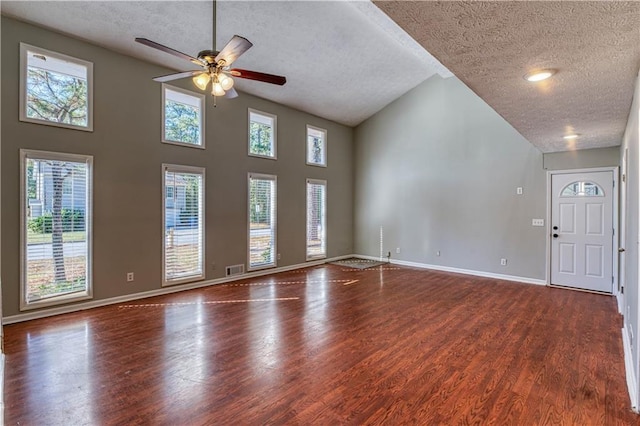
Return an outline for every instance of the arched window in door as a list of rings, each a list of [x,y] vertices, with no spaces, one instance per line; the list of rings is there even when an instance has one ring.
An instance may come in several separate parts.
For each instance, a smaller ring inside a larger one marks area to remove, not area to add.
[[[603,189],[598,185],[592,182],[584,181],[577,181],[569,184],[564,187],[561,192],[560,197],[604,197],[605,195]]]

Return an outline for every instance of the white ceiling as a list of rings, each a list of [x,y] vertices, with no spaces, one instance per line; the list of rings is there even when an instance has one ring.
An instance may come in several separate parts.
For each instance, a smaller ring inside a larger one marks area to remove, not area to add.
[[[355,126],[397,98],[436,73],[446,77],[452,74],[374,5],[368,1],[219,1],[217,9],[217,47],[219,51],[235,33],[247,38],[255,45],[234,63],[235,67],[287,76],[287,83],[283,87],[236,78],[236,89],[272,100],[346,125]],[[1,1],[2,14],[62,32],[110,49],[178,70],[195,69],[190,63],[134,42],[134,37],[144,37],[194,56],[201,50],[212,49],[212,0],[197,1]],[[396,74],[398,69],[403,70],[401,78]]]
[[[237,79],[236,88],[346,125],[356,125],[434,74],[449,77],[451,70],[543,153],[620,145],[629,111],[635,78],[640,64],[640,1],[553,1],[376,1],[376,6],[368,1],[242,1],[219,0],[217,46],[219,50],[235,33],[250,39],[255,45],[235,63],[237,67],[287,76],[288,83],[283,87]],[[135,37],[144,37],[192,55],[212,47],[212,1],[1,1],[0,8],[5,15],[59,31],[123,53],[178,70],[194,69],[189,63],[133,42]],[[533,67],[554,67],[560,71],[552,80],[534,86],[521,77]],[[561,136],[571,130],[583,135],[577,142],[566,142]]]

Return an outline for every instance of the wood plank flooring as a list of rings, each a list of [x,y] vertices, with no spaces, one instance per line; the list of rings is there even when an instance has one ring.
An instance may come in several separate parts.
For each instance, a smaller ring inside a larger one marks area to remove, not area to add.
[[[262,424],[315,425],[411,424],[428,425],[637,425],[640,417],[632,413],[626,388],[619,318],[613,297],[453,274],[386,266],[360,271],[333,265],[317,267],[6,326],[5,425],[193,425]]]

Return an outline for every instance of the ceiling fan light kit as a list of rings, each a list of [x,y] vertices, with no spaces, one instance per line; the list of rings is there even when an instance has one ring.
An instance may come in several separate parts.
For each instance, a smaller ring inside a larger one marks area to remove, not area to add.
[[[231,69],[231,64],[246,51],[254,45],[245,38],[235,34],[221,51],[211,50],[204,50],[199,53],[197,58],[145,38],[135,38],[136,42],[186,60],[203,68],[203,71],[187,71],[156,77],[152,80],[159,82],[165,82],[190,77],[195,85],[201,90],[206,90],[211,80],[211,93],[214,97],[214,106],[216,97],[234,98],[239,96],[235,90],[233,77],[241,78],[279,85],[285,85],[286,77],[253,71],[238,69]],[[215,45],[216,4],[214,0],[213,16],[214,28],[213,40]]]

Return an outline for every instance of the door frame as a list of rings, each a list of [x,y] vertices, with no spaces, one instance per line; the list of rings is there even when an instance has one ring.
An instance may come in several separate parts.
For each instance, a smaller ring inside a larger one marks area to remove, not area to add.
[[[603,167],[574,169],[552,170],[547,170],[547,186],[546,241],[546,282],[547,286],[551,286],[551,257],[552,253],[551,248],[551,214],[553,199],[553,194],[551,185],[553,175],[586,173],[597,172],[612,172],[614,185],[613,197],[612,201],[613,205],[613,222],[614,236],[612,244],[612,272],[613,276],[612,291],[612,295],[617,297],[619,290],[619,262],[618,249],[620,243],[619,220],[619,193],[620,189],[619,180],[619,166]],[[581,291],[590,291],[586,290],[575,289]]]

